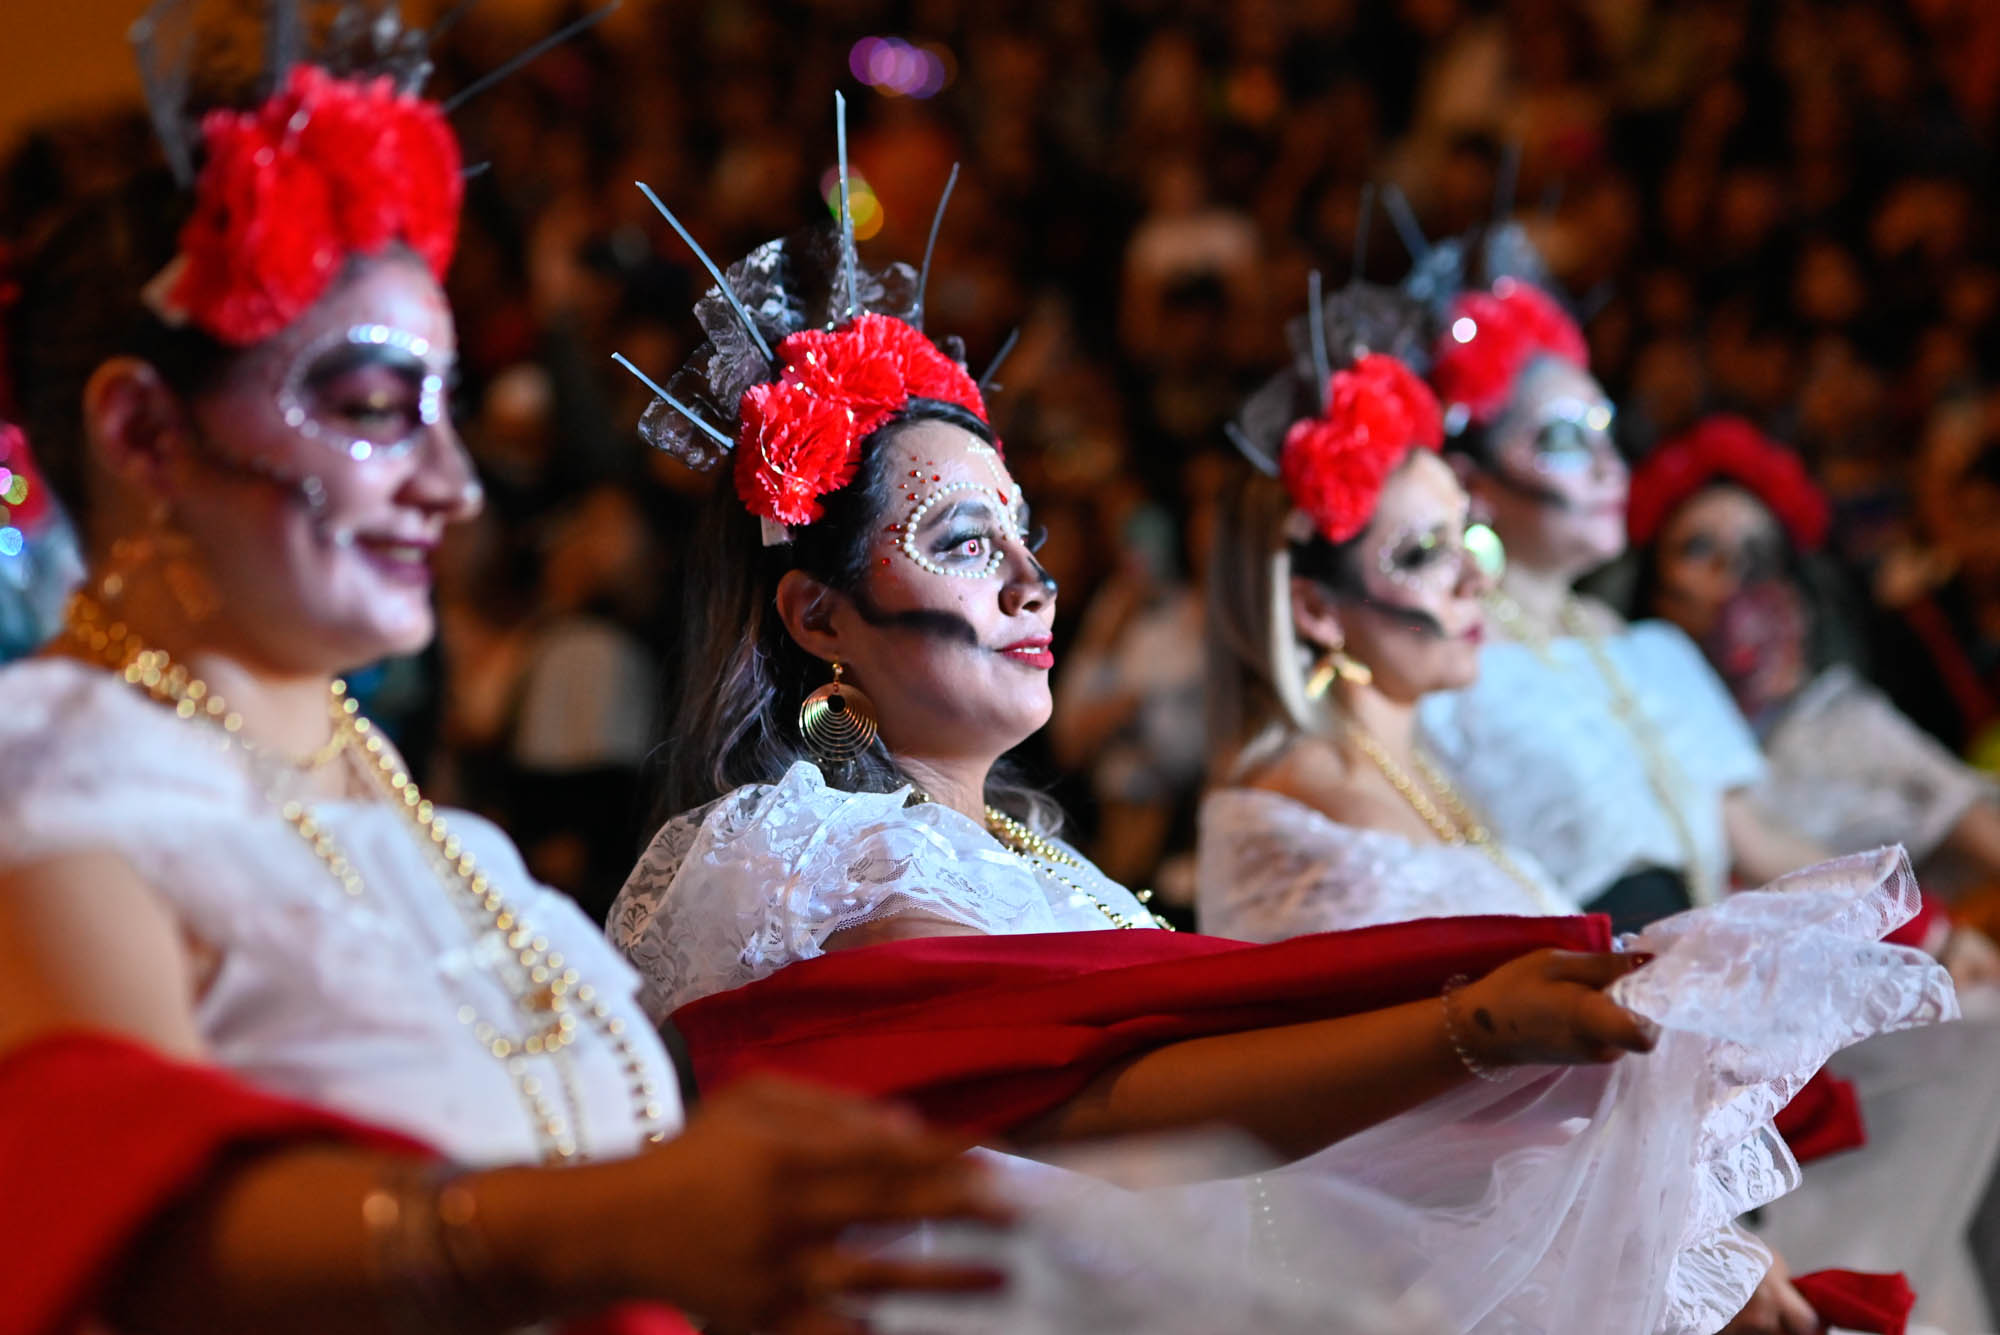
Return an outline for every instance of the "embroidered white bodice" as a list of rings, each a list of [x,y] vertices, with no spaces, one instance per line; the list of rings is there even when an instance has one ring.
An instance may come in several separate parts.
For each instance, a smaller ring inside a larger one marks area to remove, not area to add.
[[[476,937],[452,901],[408,818],[382,801],[315,802],[311,813],[357,870],[365,892],[352,900],[211,729],[181,720],[104,671],[53,658],[0,668],[0,870],[80,852],[115,853],[145,880],[192,936],[219,953],[219,966],[194,1012],[212,1059],[256,1085],[404,1132],[465,1163],[533,1161],[542,1148],[517,1082],[459,1017],[462,1006],[498,1020],[514,1015],[514,1000],[490,966],[512,954],[496,932]],[[495,886],[517,909],[523,929],[545,937],[623,1020],[652,1077],[667,1131],[679,1125],[678,1087],[667,1058],[635,1002],[636,975],[566,897],[536,885],[503,832],[469,813],[446,813],[449,824]],[[567,1078],[578,1093],[580,1149],[599,1157],[631,1152],[642,1139],[630,1084],[613,1049],[587,1027],[563,1058],[517,1057],[550,1089]]]
[[[1122,918],[1150,921],[1139,901],[1064,844],[1078,865],[1061,869],[1076,891],[1001,846],[981,825],[947,806],[909,803],[911,792],[851,793],[828,786],[816,766],[802,760],[773,784],[749,785],[670,821],[658,832],[613,905],[607,931],[643,975],[642,1003],[657,1020],[695,999],[767,976],[787,964],[818,956],[836,931],[899,913],[921,913],[990,934],[1113,929],[1093,898]]]

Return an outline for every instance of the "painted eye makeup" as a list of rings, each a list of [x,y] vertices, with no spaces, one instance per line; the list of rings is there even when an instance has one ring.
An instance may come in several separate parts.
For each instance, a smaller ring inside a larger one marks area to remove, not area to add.
[[[1556,474],[1572,474],[1588,471],[1600,454],[1616,452],[1609,434],[1614,417],[1613,411],[1608,404],[1562,400],[1550,405],[1533,438],[1531,460],[1537,471]]]
[[[1015,521],[1017,512],[1001,505],[992,489],[978,483],[964,481],[946,484],[919,502],[904,525],[901,549],[916,564],[933,573],[965,578],[987,578],[997,573],[1005,559],[1006,540],[1024,538]]]
[[[1504,570],[1504,550],[1496,533],[1484,522],[1471,521],[1456,529],[1441,526],[1426,530],[1405,530],[1380,549],[1376,564],[1380,573],[1400,587],[1423,593],[1439,593],[1457,584],[1467,561],[1493,579]]]
[[[278,407],[285,423],[307,438],[320,441],[356,460],[405,453],[425,431],[443,421],[452,363],[436,356],[428,339],[385,325],[360,325],[330,334],[305,348],[285,376],[278,395]]]

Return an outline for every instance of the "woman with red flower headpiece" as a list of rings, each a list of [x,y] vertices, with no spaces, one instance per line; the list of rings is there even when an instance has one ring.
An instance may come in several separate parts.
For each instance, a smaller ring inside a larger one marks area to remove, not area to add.
[[[1491,819],[1495,835],[1531,853],[1570,895],[1633,930],[1692,905],[1725,903],[1733,875],[1750,884],[1789,885],[1788,875],[1829,856],[1826,847],[1787,826],[1753,800],[1766,769],[1756,741],[1723,684],[1681,627],[1665,621],[1624,622],[1609,606],[1573,592],[1574,582],[1624,551],[1628,498],[1636,521],[1648,524],[1652,496],[1630,496],[1630,476],[1611,436],[1614,408],[1588,371],[1582,334],[1545,292],[1504,278],[1490,292],[1463,294],[1439,323],[1433,374],[1473,494],[1486,508],[1509,551],[1509,570],[1487,602],[1498,637],[1482,652],[1478,680],[1464,689],[1427,698],[1418,709],[1425,740],[1460,789]],[[1984,977],[1988,961],[1981,943],[1967,936],[1951,946],[1950,961],[1965,981]],[[1893,938],[1943,951],[1927,906]],[[1823,529],[1824,519],[1809,497],[1789,494],[1785,514],[1806,533]],[[1873,1261],[1917,1265],[1930,1254],[1904,1237]],[[1800,1255],[1824,1256],[1820,1238],[1785,1234],[1786,1247]],[[1954,1159],[1950,1171],[1978,1173],[1976,1153]],[[1949,1309],[1959,1290],[1948,1282],[1937,1296]],[[1799,1213],[1820,1199],[1809,1182]]]
[[[1902,842],[1918,862],[1927,890],[2000,881],[2000,803],[1990,780],[1950,755],[1839,656],[1840,616],[1834,576],[1820,563],[1829,505],[1797,456],[1742,418],[1715,415],[1657,447],[1634,472],[1628,520],[1634,547],[1633,609],[1674,622],[1695,639],[1728,685],[1763,746],[1767,769],[1748,794],[1760,808],[1838,852]],[[1870,1140],[1866,1150],[1815,1169],[1802,1193],[1769,1211],[1765,1232],[1790,1250],[1859,1265],[1894,1263],[1912,1274],[1927,1320],[1946,1329],[1988,1329],[1991,1324],[1972,1271],[1966,1230],[2000,1151],[2000,1122],[1966,1112],[2000,1105],[2000,996],[1992,987],[1993,945],[1938,913],[1931,928],[1963,989],[1970,980],[1987,984],[1965,995],[1969,1023],[1844,1055],[1835,1065],[1857,1086]]]
[[[692,642],[666,748],[670,813],[612,910],[609,930],[644,976],[648,1010],[682,1034],[705,1092],[766,1068],[908,1100],[932,1117],[1039,1155],[1082,1138],[1220,1124],[1247,1133],[1289,1162],[1282,1170],[1144,1193],[1126,1208],[1197,1221],[1150,1263],[1119,1237],[1094,1237],[1069,1263],[1144,1280],[1143,1329],[1291,1329],[1244,1306],[1274,1267],[1301,1290],[1430,1296],[1445,1328],[1712,1332],[1742,1307],[1765,1262],[1727,1226],[1749,1198],[1688,1165],[1729,1160],[1731,1184],[1784,1178],[1753,1112],[1842,1042],[1828,1027],[1767,1067],[1760,1053],[1721,1090],[1695,1035],[1655,1052],[1650,1025],[1612,997],[1653,998],[1678,975],[1608,951],[1602,920],[1555,916],[1402,924],[1264,946],[1160,931],[1141,901],[1056,836],[1056,814],[1000,762],[1049,718],[1055,585],[1037,561],[1027,505],[969,376],[916,377],[922,286],[906,268],[861,272],[847,247],[809,236],[770,243],[726,271],[697,309],[711,342],[662,387],[641,431],[676,454],[734,468],[713,494],[684,586]],[[1287,470],[1313,520],[1346,541],[1366,526],[1391,475],[1455,486],[1428,450],[1443,435],[1435,400],[1400,361],[1368,359],[1330,385],[1335,422],[1301,422]],[[1934,964],[1850,939],[1893,1024],[1924,1022],[1950,1009]],[[1606,1189],[1658,1137],[1700,1142],[1644,1209]],[[1734,1133],[1696,1126],[1624,1091],[1657,1082],[1751,1111]],[[1860,920],[1906,912],[1892,864],[1878,897],[1841,896]],[[1083,1218],[1101,1217],[1103,1193],[1068,1183]],[[892,340],[863,322],[888,318],[909,331]],[[1192,1273],[1213,1287],[1184,1312]],[[1040,1314],[1059,1330],[1080,1320],[1074,1309]]]
[[[726,1094],[683,1128],[674,1067],[636,1001],[637,978],[567,899],[536,884],[499,830],[422,798],[394,744],[361,715],[338,674],[432,639],[431,558],[447,529],[480,509],[480,487],[444,407],[457,334],[441,284],[461,196],[457,149],[440,108],[390,80],[281,63],[263,100],[206,110],[187,193],[155,172],[85,204],[28,264],[12,349],[16,384],[51,488],[78,522],[90,569],[57,638],[37,657],[0,670],[0,916],[12,957],[0,976],[0,1252],[6,1256],[0,1332],[29,1335],[107,1328],[165,1332],[507,1330],[670,1302],[730,1328],[852,1330],[837,1306],[851,1291],[989,1285],[987,1268],[883,1261],[839,1241],[846,1225],[997,1214],[959,1147],[900,1114],[784,1083]],[[666,1306],[618,1311],[603,1330],[688,1330]],[[361,27],[379,43],[383,15],[370,8]]]
[[[1257,941],[1424,918],[1501,913],[1540,915],[1576,912],[1531,855],[1502,843],[1419,740],[1416,711],[1430,694],[1471,686],[1479,673],[1483,612],[1499,550],[1491,532],[1471,521],[1468,496],[1439,457],[1439,410],[1412,374],[1378,353],[1332,374],[1328,392],[1312,395],[1316,372],[1302,360],[1251,399],[1232,435],[1267,477],[1248,477],[1224,513],[1210,587],[1211,715],[1217,783],[1202,807],[1197,891],[1203,928]],[[1781,1048],[1801,1020],[1841,1027],[1847,1005],[1828,979],[1851,975],[1848,951],[1857,948],[1883,962],[1921,959],[1910,951],[1825,934],[1825,925],[1852,904],[1897,895],[1913,908],[1913,887],[1899,858],[1877,854],[1816,869],[1791,884],[1804,893],[1704,909],[1634,943],[1662,957],[1620,989],[1654,981],[1657,1016],[1671,1032],[1728,1035],[1721,1056],[1743,1043]],[[1385,295],[1350,288],[1325,305],[1323,346],[1416,344],[1383,318]],[[1778,1262],[1730,1331],[1786,1329],[1810,1316]],[[1621,1185],[1635,1198],[1653,1199],[1678,1174],[1708,1175],[1698,1153],[1693,1162],[1658,1152],[1635,1156]],[[1698,1070],[1655,1088],[1636,1083],[1619,1092],[1620,1120],[1655,1101],[1676,1106]],[[1790,980],[1741,993],[1735,963],[1805,949],[1784,967]],[[1401,327],[1422,327],[1424,312],[1405,305]]]

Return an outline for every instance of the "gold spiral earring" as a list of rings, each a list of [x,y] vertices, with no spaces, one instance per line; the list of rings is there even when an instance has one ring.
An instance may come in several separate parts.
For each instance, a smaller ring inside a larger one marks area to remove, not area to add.
[[[844,666],[836,660],[832,664],[833,680],[807,696],[799,708],[798,727],[802,740],[817,759],[830,763],[843,763],[872,746],[877,736],[877,717],[871,700],[859,689],[843,682]]]

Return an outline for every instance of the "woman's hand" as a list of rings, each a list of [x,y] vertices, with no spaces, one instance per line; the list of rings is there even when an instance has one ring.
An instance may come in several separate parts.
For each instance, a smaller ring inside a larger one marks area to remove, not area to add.
[[[1810,1305],[1789,1281],[1789,1270],[1782,1258],[1774,1256],[1773,1264],[1745,1307],[1718,1335],[1818,1335],[1822,1327],[1817,1315]]]
[[[984,1192],[983,1175],[959,1142],[927,1132],[907,1113],[790,1082],[756,1077],[707,1101],[680,1137],[633,1160],[588,1168],[600,1209],[585,1215],[592,1225],[577,1262],[596,1272],[589,1286],[618,1295],[670,1302],[720,1328],[797,1332],[844,1332],[857,1328],[834,1309],[841,1297],[889,1290],[968,1290],[994,1287],[1001,1277],[986,1267],[875,1258],[839,1240],[850,1226],[960,1218],[1002,1223],[1006,1213]],[[545,1246],[553,1229],[544,1214],[539,1234]]]
[[[1657,1026],[1612,1001],[1602,990],[1650,960],[1651,955],[1591,954],[1545,948],[1514,960],[1454,993],[1448,1000],[1458,1037],[1478,1061],[1488,1066],[1593,1064],[1613,1061],[1628,1052],[1649,1052],[1657,1040]]]

